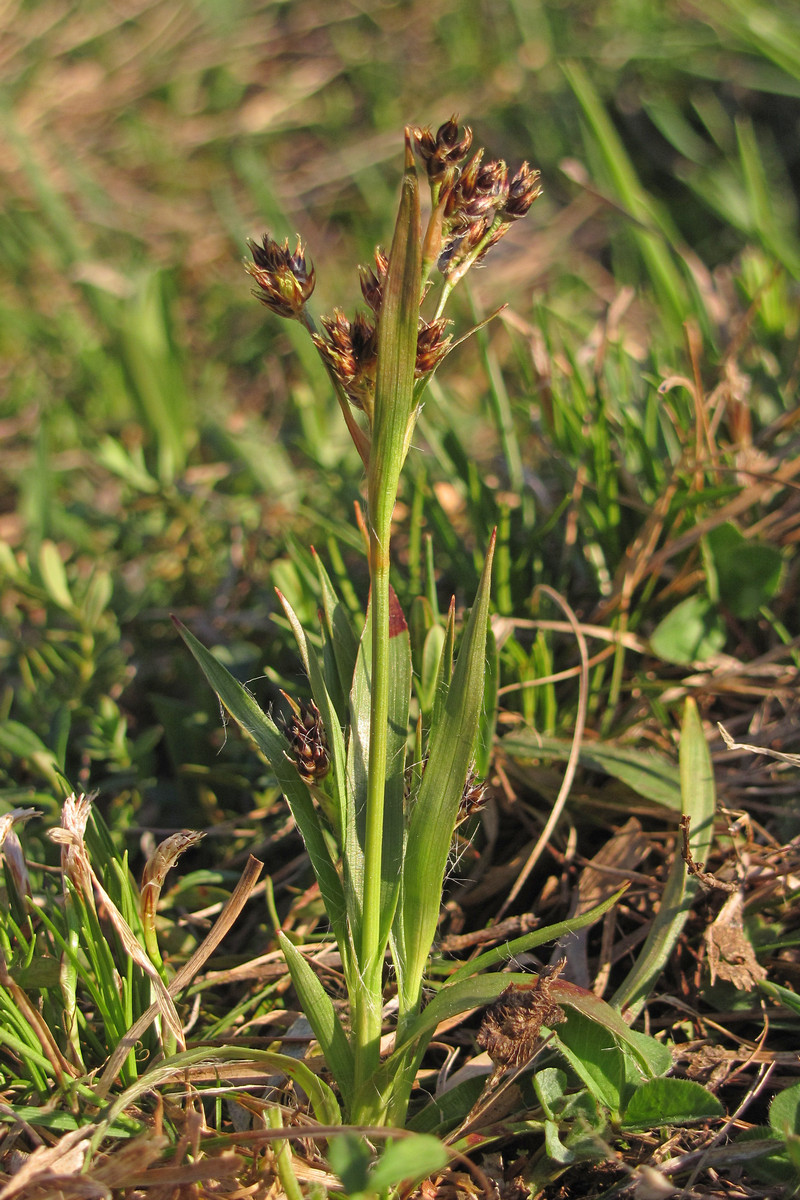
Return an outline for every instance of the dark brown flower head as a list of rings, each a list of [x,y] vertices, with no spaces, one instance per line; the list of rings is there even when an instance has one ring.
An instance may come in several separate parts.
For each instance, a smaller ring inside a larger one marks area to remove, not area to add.
[[[294,252],[290,251],[288,238],[282,246],[264,233],[261,245],[254,241],[247,242],[254,261],[245,263],[245,269],[257,283],[257,290],[253,293],[262,303],[279,316],[299,319],[305,304],[313,292],[315,284],[314,267],[307,265],[304,248],[299,238]]]
[[[388,271],[388,257],[379,246],[375,251],[375,271],[365,265],[359,268],[362,293],[366,302],[374,314],[378,315],[382,306],[383,291]]]
[[[457,823],[459,824],[478,813],[484,808],[486,800],[486,784],[482,781],[478,780],[474,768],[470,768],[459,805]]]
[[[549,1027],[564,1021],[566,1017],[562,1009],[550,996],[552,984],[567,963],[564,957],[553,967],[544,969],[533,986],[511,984],[487,1010],[477,1037],[477,1045],[487,1052],[497,1068],[520,1067],[529,1061],[533,1055],[543,1025]]]
[[[458,118],[454,115],[433,134],[430,128],[414,128],[413,135],[420,155],[425,165],[427,174],[431,183],[441,182],[449,174],[453,174],[457,166],[469,151],[472,141],[472,130],[465,126],[462,134],[459,129]]]
[[[508,183],[506,201],[501,211],[504,218],[508,220],[515,220],[525,215],[533,203],[541,193],[542,189],[539,182],[540,178],[540,171],[531,168],[527,162],[523,163]]]
[[[322,317],[321,322],[328,337],[314,333],[313,339],[330,369],[339,381],[352,403],[357,407],[371,414],[377,361],[377,333],[374,323],[364,314],[357,314],[352,324],[340,309],[334,309],[334,317]]]
[[[302,779],[307,783],[312,784],[321,781],[327,774],[330,768],[330,754],[326,735],[319,711],[313,701],[299,705],[286,696],[292,708],[292,715],[284,721],[284,728],[294,756],[294,762]]]
[[[428,322],[420,318],[418,328],[415,373],[417,378],[427,375],[434,370],[448,353],[452,339],[450,335],[445,333],[447,328],[452,322],[446,318],[441,318]]]
[[[466,224],[500,210],[506,202],[508,187],[508,173],[506,165],[502,160],[483,163],[483,152],[482,148],[472,158],[452,188],[445,204],[445,218],[448,222]]]
[[[464,227],[456,230],[447,238],[437,263],[439,271],[452,281],[460,277],[475,259],[476,252],[496,225],[502,227],[494,211],[490,210],[483,218],[474,219]],[[483,257],[488,244],[482,248],[479,257]]]

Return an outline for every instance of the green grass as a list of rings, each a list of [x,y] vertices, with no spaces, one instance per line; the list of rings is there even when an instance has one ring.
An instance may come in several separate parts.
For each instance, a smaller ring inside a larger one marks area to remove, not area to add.
[[[30,869],[34,908],[15,887],[8,841],[2,949],[14,988],[2,979],[2,1100],[27,1123],[22,1150],[91,1125],[94,1170],[132,1189],[147,1137],[176,1174],[192,1165],[172,1157],[202,1110],[207,1171],[251,1180],[294,1101],[215,1073],[227,1050],[262,1053],[299,1018],[277,959],[276,929],[323,958],[324,986],[336,990],[322,903],[270,768],[227,726],[168,620],[175,612],[265,706],[306,687],[275,585],[307,627],[323,599],[312,543],[354,621],[365,612],[367,561],[353,516],[362,474],[325,373],[299,329],[275,321],[254,302],[239,263],[247,235],[302,236],[317,270],[319,312],[359,301],[356,265],[389,239],[400,175],[402,123],[435,124],[457,111],[493,153],[541,168],[545,195],[453,300],[457,335],[506,302],[510,306],[445,362],[428,393],[400,494],[392,583],[408,614],[419,706],[430,705],[450,594],[461,618],[476,591],[489,530],[498,527],[492,599],[500,695],[495,755],[481,751],[491,781],[491,816],[469,822],[454,867],[462,922],[444,923],[431,977],[447,978],[449,934],[482,932],[501,908],[559,795],[585,688],[585,734],[561,818],[509,913],[534,913],[543,926],[566,919],[581,870],[634,812],[650,837],[651,855],[626,896],[585,943],[593,975],[607,973],[606,993],[644,1008],[650,1033],[678,1043],[677,1074],[686,1073],[703,1038],[731,1056],[758,1042],[768,1012],[767,1051],[781,1064],[743,1116],[766,1153],[746,1160],[740,1136],[726,1147],[747,1186],[789,1190],[797,1178],[795,1132],[769,1101],[795,1079],[797,1033],[793,840],[798,834],[793,768],[725,749],[717,720],[740,741],[798,750],[791,712],[797,685],[797,466],[800,24],[793,5],[724,0],[702,7],[514,2],[334,8],[302,0],[290,5],[137,5],[120,18],[103,5],[32,7],[10,17],[1,95],[7,139],[0,161],[0,352],[4,361],[0,487],[0,804],[44,813],[17,831]],[[194,1021],[182,1067],[159,1067],[164,1031],[154,1023],[115,1085],[113,1111],[97,1103],[95,1074],[153,995],[102,914],[75,959],[81,1065],[64,1017],[69,994],[54,976],[72,916],[47,834],[72,789],[100,792],[91,860],[134,933],[142,864],[165,834],[185,826],[209,831],[166,882],[157,923],[165,981],[189,961],[255,852],[267,870],[231,932],[175,999],[180,1019]],[[621,1154],[621,1172],[659,1163],[648,1134],[619,1131],[632,1100],[564,1071],[563,1056],[521,1079],[519,1108],[505,1124],[504,1162],[526,1155],[530,1187],[600,1195],[602,1159]],[[705,869],[744,879],[745,927],[768,974],[758,993],[708,975],[703,939],[725,896],[696,897],[679,922],[650,923],[663,888],[676,895],[679,733],[687,696],[697,701],[724,806]],[[760,1080],[753,1064],[726,1082],[702,1077],[731,1114]],[[672,1181],[714,1194],[713,1150],[698,1179],[689,1160]],[[589,663],[582,667],[568,619],[541,585],[559,593],[583,628]],[[377,1167],[333,1155],[357,1191]],[[474,1027],[460,1025],[462,1063],[474,1053]],[[291,1156],[284,1136],[280,1178],[290,1191]],[[673,1093],[676,1131],[692,1102]],[[317,1119],[333,1114],[319,1088]]]

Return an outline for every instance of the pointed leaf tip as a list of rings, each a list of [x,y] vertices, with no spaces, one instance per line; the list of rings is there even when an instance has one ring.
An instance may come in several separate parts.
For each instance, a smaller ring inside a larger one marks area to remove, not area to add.
[[[404,165],[406,170],[414,168],[412,128],[406,125],[404,132],[405,138],[405,161]]]

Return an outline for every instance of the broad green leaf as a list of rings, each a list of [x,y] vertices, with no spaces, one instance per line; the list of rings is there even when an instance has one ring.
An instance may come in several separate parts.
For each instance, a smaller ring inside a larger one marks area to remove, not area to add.
[[[724,1109],[719,1100],[700,1084],[691,1080],[672,1078],[660,1078],[647,1081],[637,1088],[627,1106],[621,1124],[622,1129],[648,1132],[661,1126],[685,1125],[697,1121],[717,1118],[724,1115]]]
[[[612,1004],[633,1013],[640,1010],[669,957],[688,917],[697,887],[695,880],[689,877],[679,844],[676,849],[672,866],[660,903],[644,945],[631,971],[613,996]],[[716,797],[712,763],[696,704],[692,698],[688,698],[684,707],[679,758],[683,813],[690,823],[689,845],[695,863],[705,863],[712,839]]]
[[[336,1080],[346,1104],[350,1102],[352,1096],[354,1068],[353,1055],[347,1036],[331,1001],[313,970],[302,954],[282,932],[278,930],[278,937],[303,1011],[316,1036],[328,1067]]]
[[[688,664],[713,658],[724,646],[726,638],[725,625],[712,602],[703,595],[693,595],[680,603],[659,623],[650,638],[650,647],[653,653],[665,661],[681,664]]]
[[[555,1119],[563,1104],[567,1086],[567,1078],[565,1073],[557,1068],[547,1067],[535,1072],[533,1080],[534,1090],[546,1117],[551,1120]]]
[[[458,808],[474,753],[474,746],[483,695],[484,660],[494,539],[493,535],[475,602],[469,620],[441,718],[432,734],[428,760],[410,820],[402,881],[402,902],[399,908],[395,940],[404,980],[404,990],[400,997],[401,1020],[416,1011],[421,1000],[422,978],[435,934],[440,905],[443,880]]]
[[[405,757],[411,689],[411,657],[408,627],[394,591],[390,589],[389,687],[386,771],[382,849],[381,913],[380,942],[385,945],[392,923],[400,887],[404,839],[404,819]],[[363,901],[365,824],[370,737],[372,646],[370,614],[369,610],[357,657],[350,702],[350,738],[348,750],[348,790],[349,804],[345,837],[344,865],[347,878],[355,893],[356,907],[352,915],[354,922],[353,936],[356,945],[360,944],[361,905]]]
[[[710,531],[704,539],[710,588],[714,584],[713,597],[740,619],[749,619],[757,616],[761,608],[774,597],[780,585],[784,565],[782,555],[776,547],[747,539],[732,523],[727,522]]]
[[[371,1191],[380,1194],[404,1181],[415,1182],[447,1166],[449,1159],[448,1151],[438,1139],[429,1135],[418,1134],[408,1137],[398,1138],[388,1144],[370,1174],[369,1185]]]
[[[349,943],[346,935],[344,893],[324,835],[322,820],[314,806],[308,790],[288,756],[288,743],[271,718],[262,711],[252,696],[181,623],[175,620],[177,628],[221,702],[241,727],[255,742],[267,759],[289,804],[306,846],[332,928],[345,960],[348,956]]]
[[[680,770],[667,756],[654,751],[625,746],[610,741],[582,743],[579,753],[579,761],[584,766],[598,770],[615,778],[644,798],[673,810],[681,811]],[[502,741],[503,751],[516,759],[535,758],[547,760],[568,761],[573,744],[567,740],[538,735],[534,730],[524,729],[519,732],[508,734]]]
[[[328,1164],[330,1168],[339,1179],[346,1195],[359,1196],[367,1190],[369,1177],[369,1168],[372,1161],[373,1153],[366,1139],[350,1131],[331,1139],[328,1154]]]
[[[769,1119],[770,1125],[776,1136],[784,1140],[787,1134],[800,1134],[800,1084],[795,1084],[789,1087],[785,1088],[774,1097],[769,1107]]]
[[[609,1111],[614,1120],[618,1119],[627,1098],[626,1092],[631,1086],[628,1082],[624,1054],[610,1030],[606,1027],[591,1020],[582,1013],[570,1013],[567,1022],[555,1028],[553,1042],[598,1103]]]

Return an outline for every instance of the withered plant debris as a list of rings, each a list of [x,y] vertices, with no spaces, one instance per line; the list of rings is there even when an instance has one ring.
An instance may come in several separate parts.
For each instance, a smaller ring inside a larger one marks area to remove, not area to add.
[[[681,818],[682,844],[682,856],[689,872],[701,885],[709,890],[718,890],[733,893],[739,889],[739,883],[732,881],[724,881],[717,879],[715,875],[705,871],[705,863],[695,864],[689,842],[691,819],[687,814]]]
[[[717,978],[730,981],[738,990],[749,991],[756,987],[759,981],[765,979],[768,972],[757,961],[753,947],[745,931],[743,920],[744,898],[741,891],[736,891],[725,902],[719,914],[705,932],[705,940],[712,985]]]
[[[566,957],[554,965],[544,968],[533,985],[510,984],[485,1013],[477,1038],[477,1045],[486,1052],[497,1068],[520,1067],[532,1058],[543,1025],[549,1028],[566,1020],[565,1011],[550,997],[551,987],[566,966]]]

